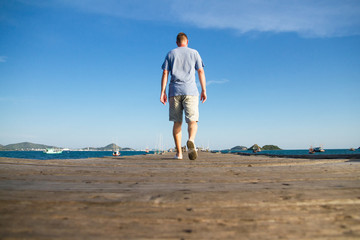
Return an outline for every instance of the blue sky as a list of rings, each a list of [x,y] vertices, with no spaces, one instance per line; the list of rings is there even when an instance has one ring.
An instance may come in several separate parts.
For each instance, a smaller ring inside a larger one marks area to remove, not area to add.
[[[174,146],[171,133],[172,123],[168,121],[168,106],[164,107],[159,100],[160,94],[161,66],[167,52],[176,47],[175,40],[177,33],[183,31],[189,36],[189,47],[197,49],[204,60],[207,81],[208,101],[200,106],[200,118],[197,144],[215,149],[229,148],[238,145],[273,144],[285,149],[300,149],[320,145],[326,148],[360,147],[360,2],[356,0],[300,1],[270,0],[218,1],[214,0],[200,1],[193,0],[175,1],[156,0],[152,1],[136,0],[121,1],[79,0],[29,1],[0,1],[0,145],[27,141],[72,148],[92,146],[98,147],[114,142],[123,147],[144,148],[157,146],[161,137],[165,148]],[[186,125],[182,139],[186,141]]]

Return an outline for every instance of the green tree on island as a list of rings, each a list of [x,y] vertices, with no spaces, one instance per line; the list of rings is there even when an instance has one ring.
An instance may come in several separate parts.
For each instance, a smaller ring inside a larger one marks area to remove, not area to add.
[[[262,150],[282,150],[282,149],[275,145],[264,145],[262,148]]]
[[[247,150],[247,147],[243,146],[236,146],[230,149],[232,151],[242,151]]]

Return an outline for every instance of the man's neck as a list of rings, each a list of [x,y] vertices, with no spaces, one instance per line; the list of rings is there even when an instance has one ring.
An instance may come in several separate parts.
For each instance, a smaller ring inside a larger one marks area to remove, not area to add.
[[[177,43],[178,47],[187,47],[188,46],[188,42],[187,41],[185,42]]]

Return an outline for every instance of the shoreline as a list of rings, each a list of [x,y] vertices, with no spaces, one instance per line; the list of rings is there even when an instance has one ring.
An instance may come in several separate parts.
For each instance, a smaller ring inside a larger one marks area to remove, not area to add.
[[[48,160],[44,161],[24,159],[0,158],[0,239],[182,239],[345,239],[356,239],[360,237],[360,161],[356,159],[323,159],[316,161],[309,159],[270,157],[261,155],[249,156],[200,152],[197,160],[173,160],[173,154],[154,155],[156,154],[99,158]]]

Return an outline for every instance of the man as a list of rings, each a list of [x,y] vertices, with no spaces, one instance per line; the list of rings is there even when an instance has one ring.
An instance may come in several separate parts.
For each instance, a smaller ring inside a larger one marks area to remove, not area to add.
[[[202,88],[200,100],[204,103],[207,99],[205,73],[203,69],[204,65],[200,56],[197,51],[188,47],[188,39],[185,33],[178,33],[176,43],[178,47],[170,51],[167,55],[162,66],[163,71],[161,83],[161,93],[160,100],[165,106],[167,101],[166,89],[169,72],[171,75],[171,80],[169,86],[169,102],[170,106],[169,111],[169,120],[174,122],[173,129],[173,135],[177,152],[174,159],[182,159],[183,157],[181,145],[181,140],[182,134],[181,129],[183,118],[183,112],[185,112],[185,119],[188,125],[188,135],[189,137],[187,143],[189,159],[194,160],[197,158],[197,154],[196,147],[194,142],[198,127],[197,124],[199,116],[199,111],[198,107],[199,101],[199,94],[195,80],[195,75],[197,70],[201,88]]]

